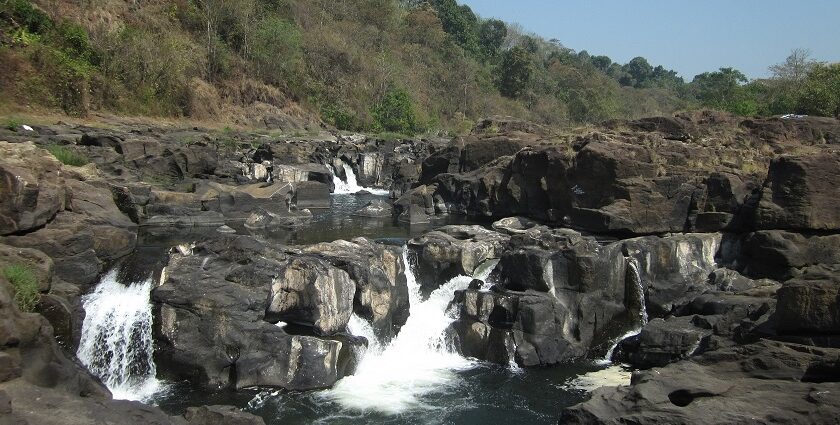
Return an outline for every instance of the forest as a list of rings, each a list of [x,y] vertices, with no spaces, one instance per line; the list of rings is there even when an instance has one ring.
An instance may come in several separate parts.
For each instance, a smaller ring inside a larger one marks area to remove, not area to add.
[[[115,0],[0,0],[0,107],[8,114],[26,108],[60,111],[73,116],[85,116],[95,111],[134,116],[169,117],[252,125],[255,116],[274,113],[318,119],[340,130],[409,134],[432,133],[462,134],[480,118],[493,115],[507,115],[562,128],[618,118],[630,119],[700,108],[723,110],[750,117],[792,113],[828,116],[840,115],[840,65],[814,62],[806,49],[798,49],[769,69],[771,77],[751,81],[737,69],[723,68],[698,75],[688,82],[674,71],[638,56],[625,64],[615,63],[609,57],[566,48],[561,40],[541,38],[518,25],[479,17],[469,7],[452,0],[138,0],[131,2]]]

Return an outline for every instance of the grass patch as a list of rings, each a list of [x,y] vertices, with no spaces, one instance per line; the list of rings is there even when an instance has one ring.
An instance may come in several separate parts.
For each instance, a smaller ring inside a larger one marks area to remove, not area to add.
[[[6,120],[5,120],[3,124],[3,127],[11,131],[15,131],[22,126],[22,122],[14,118],[10,118]]]
[[[412,139],[413,137],[406,134],[399,133],[395,132],[382,132],[374,135],[375,138],[388,141],[397,140],[403,140]]]
[[[49,145],[45,147],[51,154],[63,164],[73,166],[84,166],[90,162],[88,158],[83,154],[77,152],[65,146],[57,145]]]
[[[14,298],[17,305],[20,310],[26,312],[30,312],[34,311],[40,299],[40,295],[38,281],[37,277],[30,267],[22,264],[14,264],[8,266],[3,269],[3,275],[10,283],[14,291]]]

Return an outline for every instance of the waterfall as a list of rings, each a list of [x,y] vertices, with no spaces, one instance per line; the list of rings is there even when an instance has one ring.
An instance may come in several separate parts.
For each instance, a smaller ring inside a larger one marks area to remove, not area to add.
[[[372,342],[354,374],[341,380],[330,390],[324,392],[322,397],[337,402],[345,408],[364,411],[375,411],[386,414],[400,414],[413,409],[433,408],[423,402],[423,396],[458,386],[462,381],[456,372],[474,367],[475,362],[462,357],[445,342],[444,330],[455,320],[446,311],[454,291],[466,288],[473,278],[466,276],[455,277],[433,292],[428,299],[423,299],[405,247],[402,254],[409,291],[410,305],[410,316],[398,335],[387,346],[380,346],[371,330],[360,323],[358,318],[351,321],[350,328],[354,334],[368,337]],[[486,279],[491,270],[487,270],[478,277]]]
[[[637,261],[633,258],[628,258],[626,261],[630,274],[629,276],[633,283],[636,289],[636,293],[638,297],[637,301],[639,305],[639,310],[638,323],[634,328],[618,338],[612,341],[611,345],[604,358],[597,362],[600,364],[608,364],[612,363],[612,357],[615,350],[622,341],[640,334],[643,328],[648,322],[648,315],[646,310],[645,293],[644,284],[639,269]]]
[[[83,323],[80,344],[77,354],[78,359],[110,389],[115,399],[140,400],[147,400],[162,389],[161,382],[156,379],[156,369],[153,359],[152,312],[150,293],[154,286],[151,277],[144,281],[125,284],[118,281],[116,268],[103,277],[92,293],[84,296],[82,300],[86,315]]]
[[[357,181],[357,178],[352,168],[347,163],[342,161],[342,165],[346,178],[346,182],[340,179],[336,174],[336,172],[332,165],[329,165],[333,172],[333,182],[335,187],[334,194],[354,194],[364,190],[371,193],[371,194],[384,196],[389,194],[388,190],[364,187],[360,186]]]

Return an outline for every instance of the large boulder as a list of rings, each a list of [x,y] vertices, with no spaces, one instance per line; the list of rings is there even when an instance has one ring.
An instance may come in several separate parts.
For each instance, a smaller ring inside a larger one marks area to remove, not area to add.
[[[356,286],[345,271],[317,259],[305,257],[295,257],[279,264],[276,277],[272,283],[269,295],[269,302],[266,312],[266,319],[272,322],[281,321],[309,326],[319,335],[332,335],[345,329],[353,310],[353,299]]]
[[[755,212],[755,227],[760,229],[817,230],[821,231],[832,230],[840,230],[840,213],[835,205],[835,201],[840,195],[840,153],[826,152],[817,155],[801,156],[782,156],[771,163],[767,180],[761,193],[761,199]]]
[[[409,297],[404,265],[400,252],[394,248],[375,243],[364,238],[357,238],[350,241],[341,240],[330,243],[322,243],[306,247],[303,251],[324,259],[333,266],[345,271],[355,285],[355,295],[353,295],[353,311],[361,317],[371,322],[374,330],[381,339],[389,339],[395,336],[403,324],[407,321],[409,309]]]
[[[355,362],[355,347],[364,343],[347,336],[324,338],[294,333],[289,324],[289,331],[266,320],[272,286],[283,286],[278,282],[285,270],[294,279],[295,270],[286,256],[248,237],[225,236],[201,244],[183,254],[172,255],[162,278],[162,284],[153,291],[155,340],[157,345],[155,358],[160,376],[187,380],[214,390],[222,387],[241,388],[257,386],[279,387],[294,390],[306,390],[331,387],[338,379],[353,371]],[[310,323],[319,322],[330,332],[339,326],[344,316],[315,317],[311,313],[320,306],[310,305],[311,311],[301,311],[302,317],[285,317],[291,322]],[[340,300],[348,306],[345,315],[349,318],[352,301],[352,283],[346,280],[350,289],[349,296]],[[308,272],[327,270],[327,265],[303,262],[316,267]],[[346,272],[333,268],[332,276],[346,279]],[[334,294],[338,303],[338,294],[330,292],[324,302],[329,302]],[[298,295],[312,295],[305,287]],[[290,292],[288,299],[294,298],[296,294]]]
[[[500,258],[509,240],[508,236],[484,228],[476,225],[451,225],[438,228],[408,242],[408,248],[417,261],[416,272],[422,290],[426,293],[430,293],[452,278],[460,275],[471,276],[478,266],[490,259]]]
[[[803,275],[784,283],[778,293],[777,313],[778,317],[778,333],[786,335],[840,335],[840,270],[835,267],[808,267]]]
[[[62,166],[48,151],[41,149],[31,143],[17,143],[0,142],[0,195],[4,200],[0,206],[0,236],[29,231],[43,226],[65,207],[66,194],[61,170]]]

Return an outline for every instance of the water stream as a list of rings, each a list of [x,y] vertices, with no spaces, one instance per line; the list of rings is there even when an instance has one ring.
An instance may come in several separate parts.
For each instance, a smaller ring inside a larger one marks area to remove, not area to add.
[[[82,299],[86,315],[82,327],[80,344],[77,353],[78,359],[110,389],[115,399],[140,400],[148,400],[163,389],[163,385],[156,378],[156,369],[153,359],[152,313],[150,293],[154,285],[151,277],[139,282],[121,282],[116,268],[104,276],[92,293],[85,295]]]

